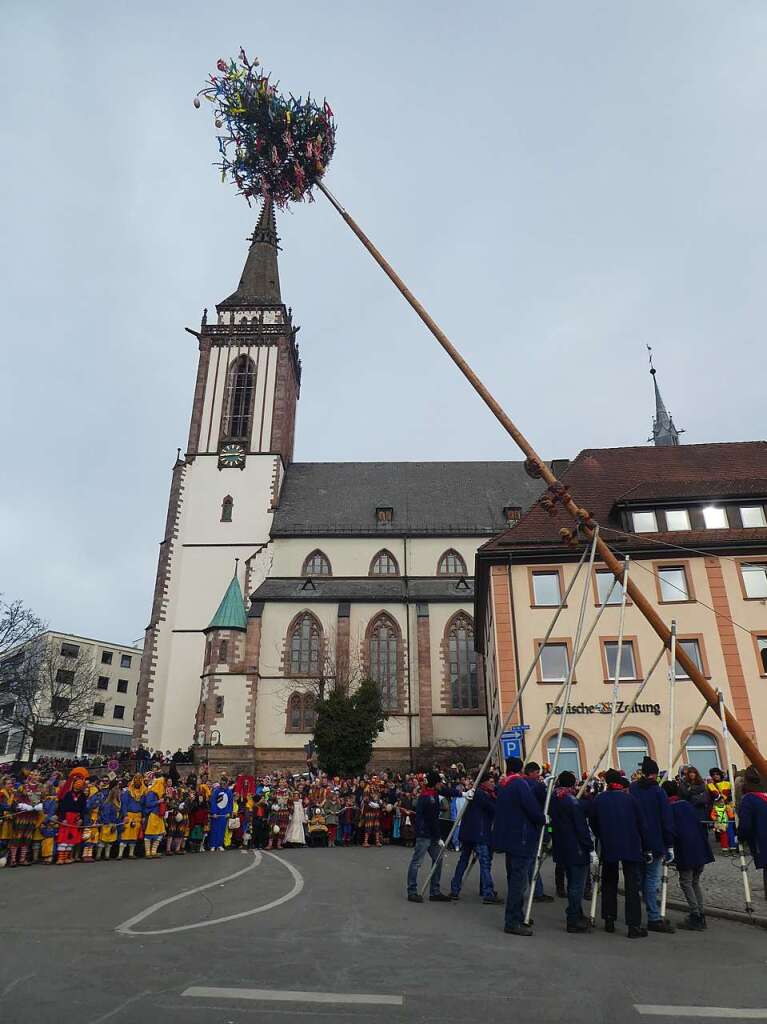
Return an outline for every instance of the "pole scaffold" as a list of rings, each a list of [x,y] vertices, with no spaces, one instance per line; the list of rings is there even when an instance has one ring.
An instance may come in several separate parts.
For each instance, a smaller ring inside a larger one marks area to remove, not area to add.
[[[719,712],[722,730],[725,754],[727,761],[727,772],[730,779],[732,804],[736,829],[738,828],[739,817],[735,800],[734,777],[733,765],[730,748],[728,721],[723,690],[718,690],[719,702]],[[753,920],[754,910],[748,873],[743,847],[743,843],[738,840],[739,864],[744,892],[746,914]]]
[[[671,628],[670,664],[668,674],[669,685],[668,696],[668,713],[669,723],[668,727],[667,778],[671,778],[674,743],[675,719],[675,694],[676,672],[677,634],[677,622],[672,618]],[[664,856],[662,872],[661,897],[660,913],[663,920],[666,914],[669,874],[669,867],[668,858]]]
[[[351,216],[320,179],[315,184],[411,306],[525,456],[530,470],[545,481],[553,507],[560,503],[576,523],[576,533],[590,541],[594,539],[596,524],[587,509],[581,507],[514,423],[450,340]],[[671,642],[670,630],[650,602],[632,580],[626,580],[627,596],[638,609],[667,648]],[[759,750],[755,741],[725,708],[726,721],[730,733],[744,754],[763,776],[767,777],[767,759]],[[680,666],[712,708],[718,712],[719,702],[716,692],[684,649],[680,649],[676,655]],[[623,581],[624,566],[601,537],[597,537],[597,554],[619,583]]]

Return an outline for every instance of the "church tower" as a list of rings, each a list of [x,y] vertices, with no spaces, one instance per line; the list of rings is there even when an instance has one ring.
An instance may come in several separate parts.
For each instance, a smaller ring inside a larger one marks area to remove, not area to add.
[[[649,355],[650,371],[653,381],[655,404],[655,413],[652,426],[652,436],[647,440],[652,440],[655,446],[678,446],[680,442],[679,437],[685,430],[678,430],[674,424],[672,417],[667,410],[658,386],[656,376],[657,372],[653,364],[651,347],[647,346]]]
[[[262,206],[238,287],[216,307],[216,323],[207,323],[207,310],[198,333],[199,357],[186,455],[178,457],[173,469],[164,537],[161,541],[151,617],[146,631],[133,739],[164,749],[186,748],[193,739],[192,730],[200,700],[200,665],[207,664],[205,634],[212,617],[211,597],[226,590],[234,557],[243,561],[245,595],[261,583],[268,570],[268,545],[272,514],[286,469],[293,457],[296,407],[300,391],[301,368],[291,313],[282,302],[278,266],[278,239],[273,205],[269,200]],[[241,743],[240,737],[222,737],[222,743]]]

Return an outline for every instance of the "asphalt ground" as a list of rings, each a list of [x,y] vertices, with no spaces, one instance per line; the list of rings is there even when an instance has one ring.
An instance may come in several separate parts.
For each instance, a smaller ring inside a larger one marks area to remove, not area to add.
[[[540,1024],[550,1021],[621,1023],[643,1020],[635,1005],[666,1008],[659,1022],[682,1014],[673,1007],[767,1008],[767,932],[746,925],[710,920],[707,933],[680,932],[629,941],[621,925],[613,936],[598,930],[586,935],[566,934],[563,901],[535,905],[535,936],[525,939],[503,934],[503,907],[482,905],[477,895],[478,874],[475,869],[459,903],[413,905],[405,900],[405,874],[410,851],[388,846],[380,849],[289,850],[259,857],[247,852],[210,853],[144,861],[0,870],[0,1022],[103,1024],[275,1021],[279,1024],[329,1020],[348,1022],[465,1022],[513,1018]],[[370,996],[371,1002],[315,1002],[328,998]],[[500,862],[494,872],[500,894],[506,892]],[[549,864],[543,873],[548,892],[553,890]],[[456,854],[448,854],[448,879]]]

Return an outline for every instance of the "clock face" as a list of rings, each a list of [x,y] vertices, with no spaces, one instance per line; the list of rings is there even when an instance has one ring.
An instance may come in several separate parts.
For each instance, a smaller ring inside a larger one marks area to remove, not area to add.
[[[231,442],[223,445],[220,450],[219,455],[219,468],[243,468],[245,463],[245,449],[241,444]]]

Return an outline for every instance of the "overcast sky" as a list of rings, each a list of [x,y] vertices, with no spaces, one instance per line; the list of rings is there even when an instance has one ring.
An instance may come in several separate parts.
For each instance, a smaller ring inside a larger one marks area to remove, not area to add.
[[[0,478],[0,592],[22,598],[55,628],[126,643],[140,636],[147,622],[173,460],[186,440],[197,357],[195,340],[183,331],[237,285],[255,215],[211,167],[216,152],[212,122],[191,100],[219,56],[235,55],[241,43],[292,92],[328,96],[339,125],[337,151],[326,179],[545,456],[572,457],[584,446],[644,444],[650,430],[652,395],[644,345],[653,345],[664,397],[687,443],[764,438],[767,41],[767,3],[642,0],[480,3],[436,2],[241,4],[135,0],[129,4],[4,0],[0,50],[3,72],[1,281],[4,315],[0,410],[4,452]],[[282,290],[299,324],[304,373],[296,442],[297,460],[514,459],[515,448],[323,197],[280,217]]]

